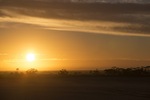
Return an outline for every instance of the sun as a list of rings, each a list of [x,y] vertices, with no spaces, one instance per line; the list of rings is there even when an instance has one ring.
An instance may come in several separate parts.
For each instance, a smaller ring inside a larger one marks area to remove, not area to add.
[[[35,59],[35,54],[31,53],[28,53],[26,56],[26,60],[29,62],[33,62]]]

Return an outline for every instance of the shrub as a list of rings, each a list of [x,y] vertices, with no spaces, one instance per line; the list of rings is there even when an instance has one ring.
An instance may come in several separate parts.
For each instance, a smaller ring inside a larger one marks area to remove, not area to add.
[[[37,69],[33,68],[29,69],[25,72],[28,74],[35,74],[39,71]]]
[[[66,76],[70,73],[65,69],[61,69],[63,70],[60,70],[58,74],[62,76]]]

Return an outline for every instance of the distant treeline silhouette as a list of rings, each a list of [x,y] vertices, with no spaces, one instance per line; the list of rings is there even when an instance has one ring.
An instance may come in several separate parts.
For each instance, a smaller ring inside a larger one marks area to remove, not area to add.
[[[142,76],[150,77],[150,66],[146,66],[144,67],[139,67],[129,68],[125,68],[113,67],[108,69],[102,70],[95,69],[95,70],[78,71],[69,71],[65,69],[62,69],[58,71],[52,72],[54,71],[49,71],[45,73],[46,72],[40,72],[36,69],[35,68],[31,68],[24,72],[20,71],[19,72],[19,68],[15,69],[17,70],[13,72],[8,73],[10,72],[0,72],[0,78],[6,78],[4,77],[8,78],[6,77],[13,78],[19,78],[29,76],[29,77],[31,76],[33,77],[45,75],[43,76],[50,76],[67,77],[99,77],[104,76],[108,77],[115,76],[140,76],[144,77]]]
[[[113,67],[108,69],[102,70],[94,69],[96,70],[91,70],[87,72],[86,70],[86,72],[78,71],[70,72],[65,69],[60,70],[58,73],[59,76],[150,76],[150,66],[145,66],[147,67],[139,67],[129,68],[125,68]]]
[[[112,76],[116,75],[114,76],[150,76],[150,66],[145,66],[147,67],[141,67],[129,68],[125,68],[113,67],[109,69],[104,70],[105,74],[110,76],[114,75]]]

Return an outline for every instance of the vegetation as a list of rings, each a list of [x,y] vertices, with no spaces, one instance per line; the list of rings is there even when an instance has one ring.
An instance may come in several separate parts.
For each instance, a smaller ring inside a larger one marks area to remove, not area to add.
[[[58,75],[63,76],[68,76],[69,74],[69,72],[65,69],[63,69],[59,71],[58,74]]]
[[[33,68],[29,69],[25,72],[28,74],[32,74],[32,75],[37,73],[39,71],[37,69]]]
[[[104,70],[105,74],[111,76],[150,76],[150,66],[145,66],[147,67],[143,67],[129,68],[123,68],[113,67],[109,69]]]
[[[17,67],[16,71],[8,73],[9,72],[1,72],[0,74],[0,78],[8,77],[11,78],[20,78],[26,76],[33,76],[41,74],[39,75],[42,76],[40,75],[53,76],[70,77],[92,77],[109,76],[127,76],[127,77],[131,76],[138,77],[136,76],[141,76],[150,77],[150,66],[145,66],[147,67],[141,67],[129,68],[125,68],[113,67],[108,69],[102,70],[94,69],[96,70],[86,71],[69,71],[65,69],[61,69],[60,71],[53,72],[49,72],[45,74],[44,72],[39,72],[38,74],[38,70],[34,68],[29,69],[25,72],[21,72]]]

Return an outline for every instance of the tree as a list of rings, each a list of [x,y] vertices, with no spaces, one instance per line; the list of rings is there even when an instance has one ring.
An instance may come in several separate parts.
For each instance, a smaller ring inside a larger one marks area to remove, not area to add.
[[[63,70],[60,70],[58,74],[62,76],[66,76],[70,73],[65,69],[61,69]]]
[[[28,74],[35,74],[39,71],[37,69],[33,68],[29,69],[25,72]]]

